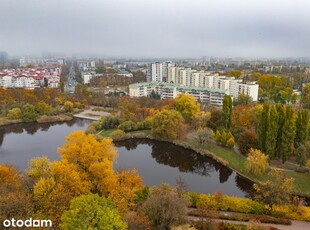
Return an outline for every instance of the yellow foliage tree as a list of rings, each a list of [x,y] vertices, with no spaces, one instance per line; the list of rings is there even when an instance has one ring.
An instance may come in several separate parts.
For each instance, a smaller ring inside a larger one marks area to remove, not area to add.
[[[189,95],[190,94],[180,94],[175,100],[175,106],[176,110],[180,112],[186,121],[191,121],[200,110],[200,108],[199,104],[196,104],[195,99],[194,97]]]
[[[259,150],[251,148],[246,159],[246,167],[247,171],[255,175],[259,175],[264,174],[268,166],[268,156],[264,154]]]

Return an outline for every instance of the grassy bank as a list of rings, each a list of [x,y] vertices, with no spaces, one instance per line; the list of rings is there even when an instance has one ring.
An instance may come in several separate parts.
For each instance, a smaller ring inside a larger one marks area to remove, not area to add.
[[[20,119],[18,120],[10,120],[4,117],[1,117],[0,120],[0,126],[4,126],[14,124],[21,123],[24,121]]]
[[[74,117],[63,114],[59,114],[61,115],[48,116],[44,115],[40,117],[36,120],[38,123],[42,123],[57,122],[69,121],[73,119],[73,118]]]

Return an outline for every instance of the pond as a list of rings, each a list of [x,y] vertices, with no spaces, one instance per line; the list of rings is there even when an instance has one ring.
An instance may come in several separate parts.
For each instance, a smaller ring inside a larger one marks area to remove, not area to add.
[[[220,164],[208,157],[169,143],[143,139],[131,139],[115,143],[118,151],[118,156],[114,164],[114,169],[119,170],[136,168],[143,179],[145,185],[151,186],[163,183],[167,183],[175,185],[177,180],[183,181],[187,186],[190,191],[206,193],[212,193],[219,191],[229,195],[244,197],[249,195],[253,184],[230,169]],[[42,156],[46,156],[52,160],[58,160],[60,157],[56,149],[65,143],[65,137],[75,130],[85,130],[90,121],[83,119],[75,119],[71,121],[59,123],[47,123],[43,124],[33,123],[26,123],[0,127],[0,163],[8,163],[14,165],[21,171],[25,170],[28,166],[29,160],[35,157]]]

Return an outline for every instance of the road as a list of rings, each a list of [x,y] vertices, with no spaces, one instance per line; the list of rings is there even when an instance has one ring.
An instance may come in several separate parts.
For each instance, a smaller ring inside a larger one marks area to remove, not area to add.
[[[75,76],[75,72],[73,63],[72,63],[66,84],[65,85],[65,92],[70,93],[74,93],[75,87],[77,84],[77,82]]]

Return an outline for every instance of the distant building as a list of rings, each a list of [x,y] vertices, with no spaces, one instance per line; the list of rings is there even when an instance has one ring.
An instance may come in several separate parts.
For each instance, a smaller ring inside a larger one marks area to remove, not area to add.
[[[125,77],[133,77],[133,74],[123,69],[118,69],[117,71],[117,75]]]
[[[2,52],[4,51],[0,52],[0,64],[3,64],[7,62],[8,60],[8,53],[6,52]]]

